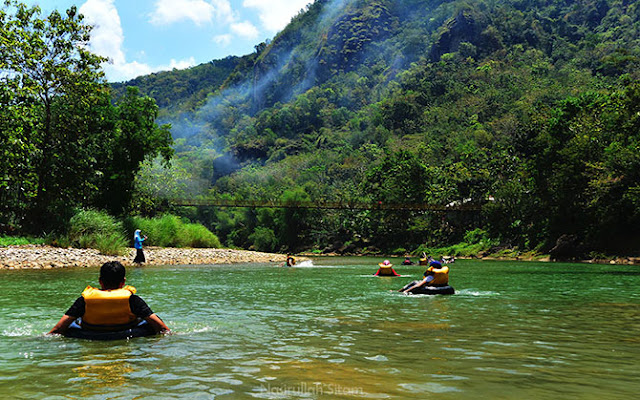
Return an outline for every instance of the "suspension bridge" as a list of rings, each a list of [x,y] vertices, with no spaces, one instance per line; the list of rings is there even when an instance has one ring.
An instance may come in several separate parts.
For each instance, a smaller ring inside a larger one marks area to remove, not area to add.
[[[204,200],[183,199],[172,201],[172,205],[180,207],[219,207],[252,208],[273,208],[296,209],[316,209],[339,210],[374,210],[397,211],[422,211],[445,212],[468,212],[481,210],[481,204],[461,201],[462,202],[452,202],[446,205],[425,203],[397,203],[380,201],[376,202],[334,201],[287,201],[253,200]]]

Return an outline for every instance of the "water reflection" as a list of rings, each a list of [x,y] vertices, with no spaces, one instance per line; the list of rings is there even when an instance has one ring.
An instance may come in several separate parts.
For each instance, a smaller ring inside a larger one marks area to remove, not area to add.
[[[93,357],[83,361],[84,365],[72,368],[77,375],[76,380],[83,382],[83,387],[87,388],[91,387],[91,391],[82,394],[87,397],[97,389],[114,388],[125,385],[128,380],[128,375],[135,371],[131,363],[116,356],[112,356],[102,359]]]

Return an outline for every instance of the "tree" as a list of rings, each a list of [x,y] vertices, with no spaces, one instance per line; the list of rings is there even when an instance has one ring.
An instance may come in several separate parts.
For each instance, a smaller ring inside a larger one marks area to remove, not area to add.
[[[0,231],[9,230],[18,225],[26,211],[29,199],[36,194],[36,178],[34,170],[29,162],[31,154],[35,152],[36,148],[29,140],[32,130],[32,123],[35,119],[31,109],[20,104],[17,99],[18,95],[6,85],[0,85],[0,219]]]
[[[576,235],[590,248],[602,251],[629,251],[640,233],[637,227],[640,211],[636,189],[640,186],[640,157],[638,150],[640,143],[640,84],[632,83],[623,90],[609,94],[586,93],[578,97],[569,97],[554,110],[545,129],[538,138],[541,150],[536,157],[536,178],[537,194],[540,198],[547,216],[551,246],[561,235]]]
[[[166,163],[170,160],[173,154],[171,133],[169,125],[158,126],[155,122],[157,116],[158,108],[154,100],[149,97],[141,96],[137,87],[129,87],[124,97],[115,109],[116,117],[116,124],[114,132],[108,139],[107,146],[109,153],[101,167],[103,174],[102,189],[99,204],[115,214],[122,213],[131,203],[136,175],[140,169],[143,161],[161,156]]]
[[[6,0],[0,18],[2,65],[2,85],[14,95],[3,97],[3,105],[15,116],[21,117],[14,126],[3,125],[3,134],[29,144],[27,154],[14,146],[12,154],[15,161],[22,160],[13,164],[12,176],[25,180],[21,186],[29,191],[27,197],[32,198],[30,202],[29,223],[34,229],[41,228],[45,221],[51,221],[51,216],[65,216],[64,211],[87,195],[87,187],[75,185],[80,181],[91,182],[89,174],[93,160],[91,150],[101,141],[94,131],[96,127],[90,119],[79,116],[86,112],[94,114],[96,109],[108,108],[106,85],[99,65],[106,59],[90,53],[87,49],[91,27],[83,24],[83,18],[73,6],[63,16],[56,11],[41,19],[39,7],[29,7],[14,0]]]
[[[278,235],[280,239],[280,243],[287,247],[290,251],[299,251],[300,247],[304,242],[304,238],[311,226],[313,218],[309,218],[314,214],[310,210],[302,208],[287,208],[278,210],[275,223],[277,224]],[[309,202],[310,198],[303,188],[296,188],[289,190],[285,190],[279,198],[282,202],[289,205],[295,205],[301,203]]]
[[[416,155],[408,151],[403,150],[395,153],[388,154],[377,164],[369,168],[362,186],[363,192],[369,194],[371,201],[389,204],[405,205],[417,204],[432,201],[430,197],[431,184],[433,179],[430,172],[424,164],[420,161]],[[421,240],[410,236],[409,229],[415,217],[414,213],[410,211],[400,211],[394,213],[382,212],[373,212],[371,216],[373,230],[376,234],[374,243],[380,248],[390,249],[395,246],[404,247],[409,243]],[[418,237],[421,232],[414,232]],[[404,232],[400,236],[398,232]]]
[[[93,206],[107,207],[111,212],[120,212],[128,205],[140,163],[159,154],[167,160],[172,156],[171,139],[167,126],[159,127],[155,124],[158,109],[153,99],[139,96],[137,90],[130,89],[117,107],[112,104],[110,90],[100,66],[105,59],[87,51],[91,28],[83,23],[83,18],[73,6],[63,15],[55,11],[43,18],[38,7],[29,7],[14,0],[5,0],[0,13],[0,122],[2,164],[0,168],[0,198],[2,202],[2,224],[22,225],[35,233],[58,228],[69,220],[75,208]]]

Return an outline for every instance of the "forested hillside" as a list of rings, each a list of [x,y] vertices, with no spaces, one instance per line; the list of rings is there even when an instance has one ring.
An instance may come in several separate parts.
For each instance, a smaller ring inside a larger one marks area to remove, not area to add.
[[[151,215],[169,210],[205,224],[228,245],[262,250],[373,251],[410,251],[464,241],[578,257],[606,253],[637,253],[640,236],[640,3],[626,0],[451,0],[316,0],[270,41],[256,45],[254,54],[220,60],[185,70],[157,74],[112,86],[116,100],[128,86],[137,86],[160,105],[158,124],[171,123],[175,154],[170,170],[150,162],[138,173],[130,208]],[[275,201],[288,203],[317,202],[460,205],[476,206],[473,212],[219,208],[172,207],[174,199]]]
[[[173,121],[177,158],[172,196],[198,196],[205,199],[246,199],[272,201],[341,201],[450,204],[477,204],[483,211],[450,213],[258,209],[194,209],[181,211],[204,222],[230,245],[264,249],[372,250],[417,249],[419,245],[436,246],[466,240],[492,240],[495,245],[550,251],[560,237],[575,256],[593,252],[633,252],[639,231],[640,182],[638,153],[640,97],[640,3],[632,1],[489,0],[479,1],[378,0],[358,1],[318,0],[269,43],[262,43],[221,85],[211,88],[208,98]],[[167,173],[148,168],[142,182],[167,179]],[[161,193],[143,182],[141,190],[154,199]],[[161,92],[173,92],[169,84]],[[559,257],[564,249],[553,249]]]
[[[231,56],[221,60],[216,60],[185,70],[175,70],[168,72],[160,72],[134,79],[125,83],[115,83],[111,84],[115,97],[121,97],[125,94],[127,86],[135,86],[148,95],[154,98],[162,113],[160,117],[171,115],[174,119],[176,114],[195,111],[199,103],[224,83],[241,62],[247,62],[240,58]],[[246,56],[250,60],[254,57]]]

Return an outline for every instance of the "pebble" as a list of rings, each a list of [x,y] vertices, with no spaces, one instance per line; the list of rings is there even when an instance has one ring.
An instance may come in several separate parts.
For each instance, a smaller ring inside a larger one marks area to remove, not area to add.
[[[126,266],[132,266],[135,255],[135,249],[130,249],[127,256],[110,256],[102,254],[97,250],[93,249],[60,248],[44,245],[21,245],[0,248],[0,269],[18,270],[23,269],[43,269],[99,266],[108,261],[119,261]],[[286,255],[243,250],[204,248],[174,248],[148,247],[143,250],[147,261],[144,265],[182,265],[248,263],[283,263],[286,259]]]

